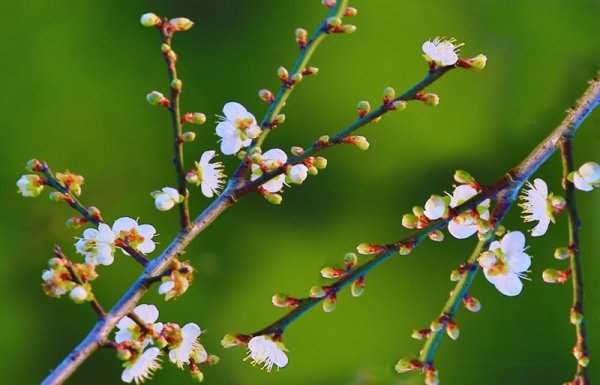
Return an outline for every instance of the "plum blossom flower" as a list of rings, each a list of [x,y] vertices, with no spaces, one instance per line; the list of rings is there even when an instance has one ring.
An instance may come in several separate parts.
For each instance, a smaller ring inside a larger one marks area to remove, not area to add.
[[[21,176],[17,183],[18,191],[22,196],[27,197],[35,197],[39,196],[42,191],[44,187],[43,179],[37,175],[33,174],[29,174]]]
[[[545,234],[548,228],[550,222],[555,222],[554,214],[560,212],[564,206],[564,199],[560,197],[556,197],[552,193],[548,194],[547,184],[542,179],[536,178],[533,184],[527,181],[527,188],[523,190],[523,195],[520,197],[523,202],[519,205],[523,208],[523,213],[522,217],[525,222],[538,221],[537,225],[531,230],[531,236],[541,236]]]
[[[108,265],[112,264],[114,259],[115,239],[115,235],[109,226],[103,223],[99,223],[98,229],[90,228],[86,229],[83,233],[83,237],[78,240],[75,244],[76,252],[85,256],[85,263],[94,265],[99,264],[104,265]]]
[[[594,162],[587,162],[581,166],[578,170],[573,172],[569,174],[569,178],[574,184],[577,189],[584,191],[592,191],[594,187],[600,187],[600,165]]]
[[[71,281],[63,279],[63,276],[66,270],[61,267],[59,268],[54,268],[43,271],[42,275],[42,279],[44,282],[42,286],[45,293],[50,296],[57,298],[61,296],[76,285]]]
[[[221,152],[226,155],[236,154],[241,148],[250,145],[251,140],[259,136],[261,132],[261,128],[257,125],[255,117],[240,104],[235,102],[227,102],[223,109],[224,117],[222,117],[216,128],[216,134],[222,138],[221,143]]]
[[[279,149],[271,149],[262,154],[263,168],[269,171],[275,170],[287,161],[287,156],[283,150]],[[270,193],[274,193],[278,192],[282,189],[285,178],[285,174],[280,174],[260,186]],[[261,167],[257,164],[253,163],[251,167],[252,169],[252,173],[251,180],[255,180],[261,176],[263,171]]]
[[[165,187],[160,190],[152,192],[151,195],[155,200],[155,204],[156,208],[160,211],[167,211],[171,209],[174,205],[182,202],[185,198],[175,189],[171,187]]]
[[[476,220],[473,216],[473,214],[467,211],[453,218],[448,224],[448,230],[456,239],[464,239],[469,237],[478,231]],[[474,196],[478,193],[474,187],[464,184],[456,187],[451,197],[449,206],[452,208],[456,207]],[[481,220],[489,220],[489,208],[490,200],[486,199],[477,206],[477,211]]]
[[[185,364],[189,363],[190,357],[195,356],[203,356],[207,353],[197,340],[202,331],[198,325],[194,323],[188,323],[180,329],[181,337],[175,344],[169,345],[170,350],[169,353],[169,357],[170,361],[176,364],[180,369]],[[204,360],[206,360],[205,356]]]
[[[270,372],[275,365],[278,369],[286,366],[288,362],[288,358],[284,351],[285,347],[280,342],[276,343],[270,338],[263,335],[252,337],[248,343],[248,347],[249,351],[245,359],[252,359],[252,365],[261,364],[262,368]]]
[[[161,353],[160,349],[156,347],[151,347],[139,355],[135,356],[125,364],[125,368],[122,374],[121,378],[123,382],[130,383],[133,381],[137,384],[141,383],[152,376],[154,371],[160,368],[160,361],[159,357]]]
[[[289,180],[293,183],[298,184],[302,184],[305,179],[307,178],[308,172],[308,168],[303,164],[296,164],[290,168],[288,172]]]
[[[524,274],[530,266],[531,262],[531,257],[524,252],[525,248],[525,237],[523,233],[516,231],[507,233],[501,240],[492,242],[488,251],[482,253],[478,260],[479,264],[483,269],[486,279],[491,283],[503,294],[509,296],[516,296],[521,292],[523,285],[520,279],[526,278]]]
[[[116,326],[118,330],[115,336],[115,342],[120,343],[128,341],[140,341],[146,346],[152,342],[152,337],[148,334],[144,333],[141,327],[134,321],[130,318],[126,316],[119,321]],[[134,309],[134,313],[145,323],[147,328],[152,329],[156,334],[160,334],[163,328],[163,324],[157,321],[159,314],[158,310],[155,305],[141,304]]]
[[[145,224],[143,225],[139,225],[136,220],[128,217],[123,217],[116,220],[113,225],[112,230],[117,238],[143,253],[151,253],[155,248],[155,244],[152,240],[152,237],[156,234],[156,230],[153,226]],[[128,254],[124,251],[125,254]]]
[[[440,37],[436,37],[431,41],[427,41],[421,46],[426,60],[435,62],[439,66],[445,66],[454,65],[458,60],[458,56],[455,52],[464,44],[457,44],[455,39],[453,38],[447,40]]]
[[[425,204],[423,214],[430,220],[435,220],[441,218],[446,210],[446,203],[442,197],[437,195],[432,195],[429,200]]]
[[[187,181],[201,187],[202,194],[210,199],[214,194],[218,194],[223,185],[223,180],[224,176],[223,170],[223,166],[221,162],[209,163],[216,155],[215,151],[210,150],[203,153],[199,162],[195,160],[195,168],[188,172],[186,176]]]

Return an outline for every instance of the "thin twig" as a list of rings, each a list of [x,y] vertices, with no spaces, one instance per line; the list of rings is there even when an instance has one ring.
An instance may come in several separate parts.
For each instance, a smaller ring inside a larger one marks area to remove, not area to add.
[[[573,171],[572,142],[570,137],[566,137],[560,142],[563,170],[563,186],[565,191],[566,207],[568,219],[570,262],[573,296],[573,304],[571,309],[572,315],[572,320],[575,324],[576,340],[574,351],[578,351],[581,356],[578,361],[575,378],[579,380],[577,385],[588,385],[589,381],[587,369],[588,353],[586,335],[584,311],[584,289],[580,256],[580,248],[579,233],[580,223],[577,212],[575,198],[575,188],[573,183],[569,181],[567,177],[569,173]]]

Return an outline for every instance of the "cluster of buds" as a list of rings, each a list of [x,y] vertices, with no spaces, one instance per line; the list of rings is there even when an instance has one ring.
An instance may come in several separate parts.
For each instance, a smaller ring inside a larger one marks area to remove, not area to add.
[[[461,280],[468,271],[474,271],[478,268],[477,265],[472,264],[467,262],[461,264],[458,268],[453,270],[450,275],[450,280],[454,282]]]
[[[444,313],[439,317],[435,319],[431,322],[430,328],[431,332],[437,332],[445,329],[446,333],[450,338],[454,340],[458,339],[460,333],[457,325],[449,314]]]
[[[176,298],[182,295],[186,292],[193,280],[194,269],[189,261],[181,262],[175,258],[166,273],[161,280],[161,284],[158,289],[158,293],[165,296],[165,300],[169,300],[173,298]]]
[[[357,27],[352,24],[343,24],[342,19],[338,17],[331,17],[326,20],[326,25],[325,25],[327,33],[352,33],[356,31]]]
[[[94,265],[86,264],[72,264],[68,259],[55,257],[50,259],[48,262],[49,269],[44,271],[42,275],[43,282],[42,286],[45,293],[51,297],[58,298],[69,292],[69,298],[76,303],[82,303],[94,299],[89,282],[94,280],[98,277]]]
[[[277,70],[277,75],[278,77],[286,87],[290,88],[294,86],[303,80],[303,76],[302,72],[297,72],[291,75],[290,74],[288,70],[283,66],[280,66]]]
[[[206,121],[206,117],[204,113],[198,112],[192,113],[186,113],[182,116],[181,121],[181,125],[188,124],[203,125]],[[195,132],[191,131],[186,131],[181,135],[179,139],[180,143],[189,143],[194,141],[196,136]]]
[[[141,16],[140,23],[145,27],[155,27],[162,28],[165,33],[169,36],[175,32],[186,31],[192,28],[194,23],[187,18],[181,17],[173,18],[169,20],[165,19],[162,19],[157,15],[153,13],[147,13]]]
[[[419,206],[414,206],[412,209],[412,213],[405,214],[402,218],[402,224],[405,228],[412,229],[421,229],[426,227],[431,221],[443,218],[449,215],[450,196],[431,195],[423,207]],[[444,239],[443,233],[439,230],[433,230],[428,235],[431,240],[439,242]]]
[[[547,283],[565,283],[570,278],[571,274],[571,269],[569,268],[563,271],[558,269],[548,268],[543,271],[542,276],[543,280]],[[566,247],[559,247],[555,249],[554,256],[557,260],[565,260],[571,257],[575,254],[575,249],[574,245],[570,245]]]
[[[407,103],[405,100],[395,100],[396,96],[396,92],[394,88],[390,87],[386,87],[383,91],[382,101],[384,105],[387,110],[395,110],[402,111],[406,109]]]

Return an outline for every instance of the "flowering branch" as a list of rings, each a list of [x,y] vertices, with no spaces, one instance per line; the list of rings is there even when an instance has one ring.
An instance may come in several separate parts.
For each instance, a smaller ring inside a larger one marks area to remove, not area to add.
[[[575,186],[567,177],[573,170],[572,144],[571,137],[565,136],[560,144],[563,168],[563,186],[565,191],[566,207],[568,218],[570,268],[573,292],[573,302],[570,319],[575,326],[576,338],[576,343],[573,349],[573,353],[578,361],[575,378],[572,384],[577,385],[585,385],[589,384],[589,380],[587,370],[587,366],[589,361],[587,348],[583,301],[584,299],[584,290],[580,257],[580,248],[579,233],[580,223],[576,209],[575,198]]]

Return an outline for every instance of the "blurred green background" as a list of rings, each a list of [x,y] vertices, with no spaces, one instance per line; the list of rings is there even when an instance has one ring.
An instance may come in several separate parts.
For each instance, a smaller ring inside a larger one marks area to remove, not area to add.
[[[417,2],[381,1],[350,1],[359,10],[356,34],[327,38],[311,62],[321,71],[298,86],[284,111],[288,120],[268,138],[267,147],[307,146],[321,134],[332,134],[354,120],[356,102],[365,98],[377,106],[383,87],[394,86],[399,93],[420,80],[427,70],[420,51],[422,42],[438,35],[453,36],[467,43],[461,52],[466,58],[484,52],[490,60],[484,72],[453,71],[429,89],[442,97],[438,109],[412,102],[404,113],[388,113],[380,123],[362,130],[372,145],[366,153],[345,146],[328,151],[329,168],[285,193],[284,204],[276,208],[255,195],[244,199],[210,226],[187,251],[199,273],[186,296],[166,303],[152,290],[142,301],[159,305],[162,321],[195,322],[208,331],[202,338],[207,350],[222,357],[221,364],[205,369],[208,384],[421,384],[420,376],[397,376],[392,367],[400,357],[416,355],[421,343],[410,338],[412,329],[426,327],[439,312],[452,286],[448,273],[465,259],[477,240],[457,241],[448,236],[443,245],[426,242],[409,256],[395,258],[368,275],[365,295],[353,300],[347,291],[340,294],[338,309],[330,315],[315,308],[292,325],[284,335],[291,363],[283,371],[267,374],[241,361],[246,352],[240,348],[223,350],[218,342],[228,331],[253,332],[285,313],[270,304],[271,295],[280,291],[303,297],[312,285],[323,283],[319,268],[336,263],[359,242],[393,242],[408,233],[400,224],[401,216],[436,192],[451,191],[453,170],[466,168],[483,183],[493,182],[521,160],[563,118],[565,109],[578,97],[600,65],[600,1],[594,0],[473,2],[466,0]],[[46,297],[41,290],[41,273],[55,243],[75,257],[72,244],[81,231],[65,229],[64,222],[73,212],[46,199],[24,199],[14,193],[25,162],[34,157],[47,161],[57,172],[68,168],[87,177],[81,201],[98,206],[108,222],[127,215],[156,226],[162,246],[168,244],[177,230],[177,212],[157,212],[148,192],[174,183],[169,120],[167,113],[144,102],[147,91],[168,89],[158,34],[139,25],[139,15],[151,11],[167,17],[186,16],[197,22],[192,31],[176,35],[174,50],[180,55],[179,72],[184,84],[183,111],[204,111],[211,122],[198,128],[198,141],[186,147],[188,165],[206,149],[217,149],[213,118],[227,101],[240,101],[260,119],[267,106],[256,97],[259,88],[277,89],[276,68],[282,64],[290,68],[297,52],[292,33],[300,25],[312,32],[326,12],[318,0],[250,1],[239,0],[94,2],[33,0],[2,2],[0,119],[3,136],[0,154],[2,267],[0,274],[3,384],[35,384],[71,350],[95,322],[90,308]],[[456,317],[462,336],[456,343],[445,338],[435,359],[443,384],[559,384],[572,378],[575,362],[570,353],[575,338],[568,320],[571,287],[541,283],[541,273],[546,267],[567,268],[551,256],[555,247],[566,244],[566,217],[561,216],[544,238],[527,240],[534,260],[523,294],[515,298],[504,297],[480,276],[470,292],[482,301],[482,311],[476,315],[462,310]],[[596,192],[578,194],[582,223],[582,249],[593,382],[600,381],[596,357],[600,357],[600,194]],[[133,261],[120,255],[112,266],[99,268],[101,276],[93,287],[102,303],[110,308],[141,270]],[[100,351],[85,363],[68,384],[119,384],[121,366],[112,351]],[[576,163],[599,159],[600,111],[596,111],[584,124],[576,140]],[[189,376],[166,363],[152,384],[192,383]],[[560,189],[560,160],[555,156],[538,172],[555,192]],[[192,210],[197,214],[210,202],[193,188]],[[505,222],[510,229],[526,231],[515,209]],[[237,162],[233,157],[220,156],[230,175]]]

